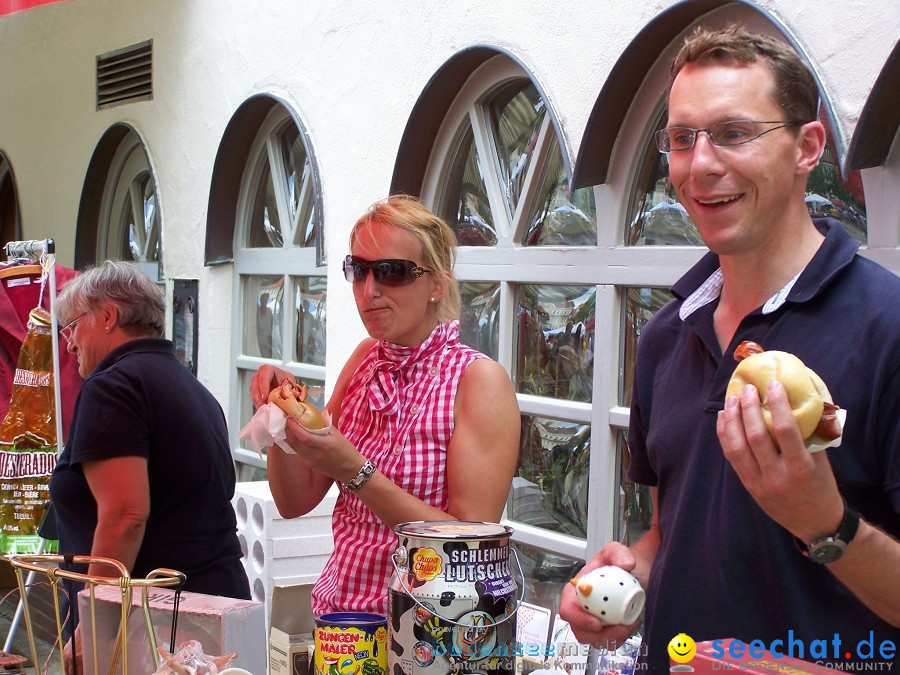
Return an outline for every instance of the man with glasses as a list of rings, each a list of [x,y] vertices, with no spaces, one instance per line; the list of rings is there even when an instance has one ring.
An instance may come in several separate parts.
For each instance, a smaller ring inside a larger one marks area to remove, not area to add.
[[[900,279],[857,254],[857,245],[837,222],[813,223],[803,202],[807,179],[823,153],[826,131],[816,119],[818,101],[816,81],[797,55],[782,42],[733,26],[721,31],[697,30],[686,41],[672,67],[667,126],[655,135],[659,150],[668,155],[671,181],[710,252],[671,289],[675,297],[643,330],[636,365],[629,440],[631,480],[651,487],[654,520],[650,531],[630,548],[610,542],[584,570],[609,563],[631,570],[648,592],[643,632],[646,669],[668,672],[667,644],[681,632],[698,641],[735,638],[764,647],[773,653],[853,667],[867,660],[861,640],[875,645],[867,661],[888,669],[895,653],[880,646],[900,644],[900,416]],[[738,397],[726,397],[726,387],[736,365],[732,354],[743,340],[754,340],[766,349],[793,352],[820,375],[847,416],[841,446],[812,454],[805,445],[780,382],[761,392],[747,385]],[[566,587],[559,611],[581,641],[597,645],[622,640],[639,626],[609,627],[580,609],[572,588]],[[767,401],[775,422],[774,435],[765,430],[759,398]]]

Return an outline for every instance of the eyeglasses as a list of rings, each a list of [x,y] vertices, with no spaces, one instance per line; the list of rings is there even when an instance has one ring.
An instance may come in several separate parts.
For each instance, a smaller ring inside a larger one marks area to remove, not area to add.
[[[399,259],[385,259],[370,261],[351,255],[347,255],[343,263],[343,268],[347,282],[356,283],[364,281],[371,269],[375,281],[385,286],[396,287],[408,285],[426,273],[431,271],[419,266],[414,261]]]
[[[84,312],[78,316],[64,326],[59,329],[59,331],[63,338],[68,342],[72,342],[72,333],[74,329],[76,323],[82,318],[87,315],[88,312]]]
[[[670,127],[659,130],[655,135],[656,144],[660,152],[664,154],[674,151],[688,150],[694,147],[698,135],[701,131],[706,133],[712,144],[721,147],[737,146],[748,143],[772,131],[783,128],[806,124],[807,121],[796,120],[786,121],[782,120],[772,121],[734,120],[716,124],[704,129],[698,129],[682,127]],[[760,125],[777,124],[780,125],[766,129]]]

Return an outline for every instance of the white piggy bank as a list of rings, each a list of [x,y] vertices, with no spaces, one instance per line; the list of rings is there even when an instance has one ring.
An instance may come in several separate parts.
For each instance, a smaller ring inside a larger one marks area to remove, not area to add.
[[[646,596],[645,591],[630,573],[616,566],[605,566],[594,570],[577,579],[571,580],[581,605],[587,612],[595,616],[608,625],[630,625],[636,621],[644,607]]]

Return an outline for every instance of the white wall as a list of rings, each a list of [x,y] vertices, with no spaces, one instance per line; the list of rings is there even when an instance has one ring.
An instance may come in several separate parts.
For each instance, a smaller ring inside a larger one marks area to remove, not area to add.
[[[75,222],[88,163],[99,139],[114,122],[127,122],[141,134],[158,180],[167,277],[200,279],[200,376],[228,410],[232,284],[231,267],[204,268],[203,259],[209,180],[223,130],[237,107],[251,95],[267,92],[284,100],[300,114],[310,134],[321,174],[327,246],[332,263],[346,251],[349,226],[371,202],[387,194],[399,143],[413,105],[436,69],[464,47],[485,43],[505,48],[530,68],[556,113],[573,158],[600,87],[622,51],[647,23],[675,2],[668,0],[493,0],[424,0],[265,0],[72,0],[0,18],[0,147],[15,171],[25,238],[56,238],[61,264],[73,264]],[[787,27],[808,54],[833,99],[845,139],[849,139],[870,89],[900,33],[897,0],[779,0],[759,3]],[[153,38],[153,101],[95,111],[95,56]],[[352,307],[350,289],[333,263],[329,272],[328,361],[329,385],[363,331],[354,311],[335,311],[337,307]]]

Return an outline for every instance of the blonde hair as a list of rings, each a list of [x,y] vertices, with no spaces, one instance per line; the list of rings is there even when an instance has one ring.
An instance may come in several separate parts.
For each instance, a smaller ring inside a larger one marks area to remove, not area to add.
[[[362,227],[370,227],[374,222],[396,227],[412,234],[420,243],[422,260],[420,264],[442,278],[445,291],[443,296],[436,304],[437,319],[442,323],[454,320],[459,317],[461,306],[459,284],[453,272],[457,242],[455,234],[445,221],[434,214],[416,198],[408,195],[396,194],[375,203],[368,208],[365,214],[356,221],[350,233],[351,250]]]

